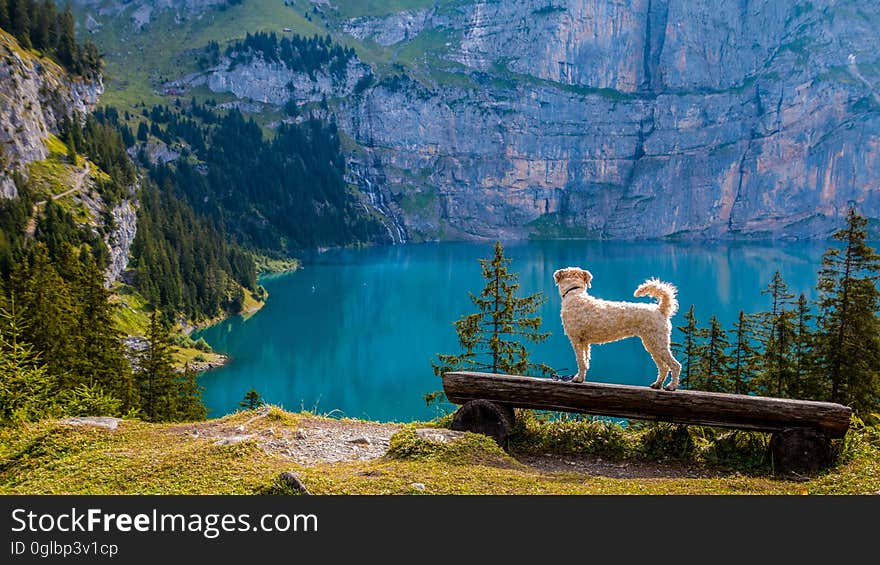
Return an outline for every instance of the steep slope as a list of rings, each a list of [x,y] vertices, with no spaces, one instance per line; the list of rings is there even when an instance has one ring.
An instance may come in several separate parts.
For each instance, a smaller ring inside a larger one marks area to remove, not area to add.
[[[221,94],[265,116],[265,124],[280,119],[288,84],[296,102],[309,104],[325,95],[349,138],[349,181],[378,204],[402,239],[550,236],[626,238],[661,237],[825,237],[852,203],[871,219],[880,217],[880,18],[880,10],[852,0],[716,3],[699,0],[635,0],[631,2],[548,0],[356,2],[344,0],[326,2],[246,0],[242,5],[169,24],[170,11],[156,8],[151,31],[173,37],[174,56],[149,55],[159,62],[149,96]],[[222,42],[259,29],[279,33],[331,33],[335,42],[354,47],[358,54],[345,81],[300,76],[258,58],[240,65],[224,59],[204,70],[192,63],[209,40]],[[143,42],[147,33],[128,30],[127,43]],[[121,20],[106,15],[107,29],[122,29]],[[122,71],[130,58],[110,55]]]
[[[28,163],[45,159],[50,155],[46,140],[51,133],[58,133],[63,118],[76,111],[81,117],[93,109],[103,91],[101,79],[93,81],[72,77],[54,62],[22,48],[10,34],[0,29],[0,164],[0,196],[9,198],[18,195],[11,177],[14,171],[23,172]]]

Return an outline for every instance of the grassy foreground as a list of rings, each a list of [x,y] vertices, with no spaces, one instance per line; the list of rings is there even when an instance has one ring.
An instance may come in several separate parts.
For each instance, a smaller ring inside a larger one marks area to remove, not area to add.
[[[403,426],[392,438],[387,455],[368,461],[326,463],[305,467],[262,447],[255,439],[222,445],[198,431],[213,426],[238,427],[247,424],[248,432],[294,430],[303,420],[319,418],[309,413],[293,414],[274,407],[259,417],[248,410],[199,424],[154,424],[131,420],[122,421],[116,430],[73,426],[53,419],[20,427],[0,429],[0,494],[289,494],[277,477],[284,471],[296,471],[312,494],[865,494],[880,493],[880,428],[860,426],[856,421],[845,440],[840,443],[840,463],[823,474],[804,480],[781,479],[754,458],[756,441],[729,442],[730,434],[713,437],[707,444],[705,432],[682,432],[677,426],[656,425],[623,429],[600,422],[544,422],[531,418],[519,427],[513,452],[600,453],[623,462],[633,458],[686,458],[693,463],[707,464],[726,448],[726,468],[711,478],[616,479],[569,472],[547,472],[518,462],[485,436],[469,434],[457,442],[439,445],[416,436],[413,425]]]

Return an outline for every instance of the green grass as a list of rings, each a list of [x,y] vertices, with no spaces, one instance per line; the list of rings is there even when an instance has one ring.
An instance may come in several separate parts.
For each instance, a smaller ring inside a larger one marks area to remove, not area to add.
[[[880,492],[880,428],[854,424],[841,448],[841,463],[826,472],[803,482],[777,478],[762,468],[716,474],[711,478],[673,478],[618,479],[571,472],[545,472],[518,462],[486,437],[470,434],[454,444],[433,444],[416,436],[412,426],[405,426],[393,436],[387,456],[367,461],[328,463],[307,467],[265,451],[253,440],[217,447],[207,433],[193,434],[199,430],[247,428],[248,433],[257,435],[297,430],[304,418],[317,418],[307,413],[293,414],[272,406],[264,415],[244,411],[206,422],[183,424],[152,424],[126,419],[116,431],[73,427],[51,420],[18,427],[0,428],[0,494],[84,494],[260,494],[289,492],[277,480],[281,471],[296,471],[313,494],[863,494]],[[656,461],[660,456],[686,458],[701,451],[701,430],[692,430],[683,435],[675,425],[636,426],[629,430],[614,430],[607,424],[590,421],[565,421],[553,424],[533,418],[518,430],[520,445],[536,452],[548,449],[562,453],[598,453],[626,463],[625,451]],[[750,459],[754,444],[740,452]],[[417,482],[426,485],[423,491],[411,486]],[[676,448],[690,444],[690,451]],[[682,442],[685,435],[695,441]]]
[[[431,209],[437,202],[437,196],[435,187],[428,187],[419,192],[407,192],[402,195],[400,199],[400,206],[408,215],[423,214]]]
[[[148,105],[168,103],[171,98],[156,91],[161,81],[176,78],[198,70],[190,50],[203,47],[210,41],[217,41],[223,50],[227,41],[243,37],[247,32],[274,31],[281,36],[284,27],[289,27],[296,33],[309,36],[316,34],[325,35],[327,31],[316,17],[310,23],[299,11],[286,6],[279,0],[249,0],[240,5],[223,10],[207,10],[199,20],[194,18],[180,24],[175,23],[173,10],[160,11],[156,20],[151,22],[143,33],[134,31],[129,20],[131,9],[113,18],[99,18],[103,26],[92,38],[105,54],[107,80],[105,93],[102,98],[102,104],[115,106],[121,110],[137,108],[142,101]],[[206,98],[221,99],[219,95],[203,89],[186,95],[195,95],[200,102]]]
[[[110,300],[115,306],[113,313],[115,322],[118,330],[125,335],[132,336],[144,336],[149,326],[149,315],[147,311],[147,300],[130,285],[118,283],[113,288],[113,293]]]
[[[28,163],[28,175],[38,198],[47,198],[52,195],[60,194],[72,187],[73,171],[74,167],[67,159],[67,145],[52,133],[44,141],[49,153],[45,159]],[[83,158],[77,155],[77,165],[82,166]]]
[[[601,236],[601,230],[594,230],[581,226],[569,226],[564,223],[558,213],[549,213],[543,215],[528,223],[527,226],[530,230],[529,238],[536,239],[595,239]]]

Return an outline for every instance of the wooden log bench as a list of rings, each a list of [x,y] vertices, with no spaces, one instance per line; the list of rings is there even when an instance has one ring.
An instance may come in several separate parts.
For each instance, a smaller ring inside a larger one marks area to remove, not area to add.
[[[509,434],[515,422],[514,407],[696,425],[702,425],[772,433],[770,445],[776,468],[800,472],[812,472],[832,464],[831,439],[843,437],[848,429],[852,412],[849,407],[834,403],[686,390],[669,391],[656,390],[649,387],[599,383],[595,382],[574,383],[542,378],[475,372],[448,372],[443,374],[443,387],[448,400],[461,406],[454,415],[452,429],[481,433],[491,436],[502,446],[506,446]]]

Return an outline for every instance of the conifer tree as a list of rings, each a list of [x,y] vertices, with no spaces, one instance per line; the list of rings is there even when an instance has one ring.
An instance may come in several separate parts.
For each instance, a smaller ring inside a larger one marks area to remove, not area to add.
[[[75,25],[73,16],[70,9],[70,5],[67,4],[65,10],[58,18],[59,35],[58,44],[56,51],[60,61],[66,68],[78,73],[81,69],[77,69],[78,57],[78,50],[75,37]]]
[[[540,331],[542,319],[534,314],[546,300],[541,292],[523,297],[516,296],[519,290],[518,275],[507,270],[512,260],[504,256],[504,250],[500,242],[495,242],[493,259],[480,259],[482,275],[486,283],[479,295],[470,294],[471,301],[479,312],[463,316],[454,323],[462,351],[458,354],[438,354],[437,359],[432,365],[435,374],[439,376],[448,371],[460,370],[485,371],[495,373],[526,374],[533,372],[546,375],[552,373],[552,369],[543,364],[530,363],[527,343],[540,343],[550,335]]]
[[[809,310],[809,304],[805,295],[801,293],[796,304],[794,324],[793,365],[793,379],[792,396],[797,398],[818,400],[826,396],[823,391],[822,381],[817,378],[813,367],[814,363],[813,347],[814,333],[811,326],[813,317]]]
[[[790,389],[793,376],[793,359],[792,350],[794,343],[794,312],[790,307],[794,297],[780,273],[777,269],[768,287],[761,293],[771,295],[771,310],[761,314],[758,337],[763,349],[762,368],[759,383],[762,393],[774,396],[790,396]]]
[[[74,140],[72,131],[68,131],[67,135],[65,140],[67,148],[67,158],[69,163],[75,166],[77,163],[77,148]]]
[[[734,328],[733,352],[731,361],[732,391],[737,394],[746,394],[750,391],[758,371],[759,355],[754,345],[754,324],[751,318],[741,310]]]
[[[176,420],[185,421],[195,421],[204,420],[207,415],[207,411],[202,400],[202,394],[204,389],[197,381],[197,375],[187,362],[177,381],[177,411]]]
[[[880,308],[880,290],[876,287],[880,274],[880,257],[867,242],[867,221],[851,207],[846,218],[846,227],[834,233],[833,238],[843,243],[843,249],[830,248],[824,253],[818,283],[819,331],[814,342],[818,367],[830,382],[830,400],[850,405],[856,412],[866,418],[873,412],[880,410],[880,318],[877,313]]]
[[[710,317],[709,326],[706,331],[706,340],[700,365],[700,372],[699,381],[701,386],[696,388],[712,392],[726,392],[732,389],[730,381],[731,369],[731,360],[727,352],[730,346],[726,331],[722,327],[716,316],[714,315]]]
[[[137,374],[140,389],[141,409],[146,419],[150,421],[169,421],[175,419],[177,412],[176,402],[177,392],[171,354],[171,346],[169,333],[162,323],[159,311],[154,310],[151,315],[147,338],[147,346],[139,357],[139,368]]]
[[[123,354],[123,348],[113,315],[112,306],[109,301],[110,293],[104,286],[103,274],[98,267],[91,253],[85,252],[77,263],[77,269],[72,280],[72,290],[78,309],[77,315],[82,341],[82,349],[74,360],[72,371],[81,376],[81,380],[98,386],[121,401],[123,409],[127,410],[138,407],[137,390],[130,364]]]
[[[0,28],[7,30],[11,30],[9,15],[9,9],[7,0],[0,0]]]
[[[31,23],[29,5],[28,0],[10,0],[9,9],[10,31],[18,40],[21,45],[26,48],[31,48],[30,33]]]
[[[705,330],[699,327],[694,311],[693,303],[685,314],[685,324],[676,328],[684,335],[681,343],[675,344],[682,363],[682,371],[680,377],[681,387],[686,388],[694,388],[699,379],[698,375],[704,346],[701,341],[705,336]]]
[[[9,302],[9,310],[0,306],[0,424],[7,424],[12,422],[36,420],[47,415],[54,403],[55,389],[54,382],[31,344],[23,341],[22,321],[13,296]]]
[[[81,337],[76,319],[74,306],[69,286],[59,273],[49,254],[47,247],[43,242],[35,242],[28,251],[28,259],[21,261],[12,276],[12,289],[20,300],[23,319],[34,320],[33,324],[24,329],[25,340],[39,351],[50,375],[55,378],[62,389],[74,386],[77,381],[76,376],[71,374],[69,362],[77,356],[77,352],[81,347]]]
[[[245,395],[243,400],[238,404],[247,410],[253,410],[259,408],[263,401],[256,389],[251,388]]]

